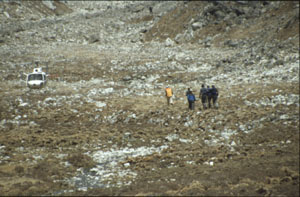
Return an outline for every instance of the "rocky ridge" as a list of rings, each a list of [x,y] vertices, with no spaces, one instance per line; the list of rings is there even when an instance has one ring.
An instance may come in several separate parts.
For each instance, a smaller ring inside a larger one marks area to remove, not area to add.
[[[1,77],[1,139],[0,192],[6,195],[80,195],[271,195],[299,195],[299,2],[289,2],[188,2],[130,2],[106,1],[102,2],[58,1],[34,2],[0,1],[1,26],[0,31]],[[202,110],[199,100],[196,104],[197,110],[189,112],[184,94],[187,87],[192,87],[197,93],[202,83],[210,85],[215,84],[220,90],[219,109]],[[32,71],[32,61],[49,64],[49,83],[44,89],[28,91],[21,75]],[[175,94],[175,105],[169,107],[165,106],[163,90],[167,84],[173,87]]]

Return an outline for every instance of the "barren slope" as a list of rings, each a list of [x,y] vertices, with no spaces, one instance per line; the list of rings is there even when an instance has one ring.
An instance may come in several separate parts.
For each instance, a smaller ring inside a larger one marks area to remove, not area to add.
[[[272,195],[299,196],[299,2],[216,2],[212,3],[195,1],[185,2],[141,2],[97,1],[83,2],[79,1],[57,2],[7,2],[1,1],[0,59],[0,195],[12,195],[130,195],[145,196],[149,195],[216,196],[259,196]],[[197,97],[201,84],[216,85],[220,92],[219,109],[203,110],[199,99],[193,112],[188,110],[185,92],[189,86],[193,89]],[[50,76],[46,87],[39,90],[28,90],[22,75],[31,71],[36,60],[44,67],[48,63]],[[163,91],[166,85],[172,86],[175,94],[175,105],[167,106]],[[148,12],[151,5],[153,13]]]

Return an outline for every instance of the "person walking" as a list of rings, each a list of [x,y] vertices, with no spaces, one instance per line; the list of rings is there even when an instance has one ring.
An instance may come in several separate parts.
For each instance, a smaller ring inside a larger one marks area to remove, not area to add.
[[[195,106],[195,103],[196,99],[191,89],[190,91],[187,95],[188,102],[189,104],[189,108],[190,110],[194,110]]]
[[[208,85],[207,88],[207,96],[208,104],[208,108],[211,108],[211,104],[212,96],[211,89]]]
[[[168,105],[173,104],[172,98],[173,94],[173,92],[171,88],[167,86],[165,89],[165,94],[167,99],[167,103]]]
[[[191,88],[188,88],[188,90],[186,91],[186,94],[185,94],[187,98],[188,101],[188,95],[191,94]],[[188,103],[190,103],[188,102]],[[191,105],[189,104],[189,105]],[[189,107],[189,108],[191,108]]]
[[[207,90],[204,85],[205,84],[202,84],[199,95],[199,100],[200,98],[203,106],[203,109],[206,109],[207,108],[206,104],[207,100]]]
[[[191,88],[188,88],[187,92],[186,90],[186,96],[188,96],[191,92]]]
[[[150,5],[149,10],[150,14],[154,13],[153,12],[153,9]]]
[[[218,105],[217,101],[218,97],[218,90],[214,87],[216,86],[212,85],[211,91],[213,102],[213,104],[214,108],[218,109]]]

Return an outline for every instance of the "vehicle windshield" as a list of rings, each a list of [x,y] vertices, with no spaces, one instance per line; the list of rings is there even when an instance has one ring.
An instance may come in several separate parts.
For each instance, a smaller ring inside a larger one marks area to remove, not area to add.
[[[35,80],[43,80],[43,78],[42,74],[30,74],[28,77],[28,81]]]

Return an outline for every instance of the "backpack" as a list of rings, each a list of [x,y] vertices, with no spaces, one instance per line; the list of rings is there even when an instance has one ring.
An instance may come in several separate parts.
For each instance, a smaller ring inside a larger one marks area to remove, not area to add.
[[[188,101],[195,101],[195,98],[193,94],[190,94],[186,97],[188,97]]]

